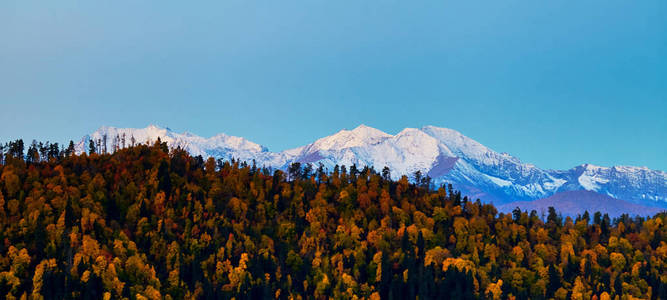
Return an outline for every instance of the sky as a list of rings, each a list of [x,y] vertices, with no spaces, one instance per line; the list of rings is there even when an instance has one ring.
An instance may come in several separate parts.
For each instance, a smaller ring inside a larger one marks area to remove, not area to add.
[[[499,152],[505,152],[543,168],[566,169],[586,162],[603,166],[634,165],[667,171],[667,0],[515,1],[392,1],[245,1],[119,1],[0,1],[0,142],[18,138],[64,142],[78,139],[102,126],[139,127],[155,124],[208,137],[220,132],[244,137],[277,151],[300,146],[343,129],[365,124],[393,134],[406,127],[438,126],[454,129]]]

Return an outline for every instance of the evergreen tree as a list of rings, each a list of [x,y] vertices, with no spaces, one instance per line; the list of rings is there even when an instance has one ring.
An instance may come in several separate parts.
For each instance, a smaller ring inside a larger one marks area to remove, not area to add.
[[[28,149],[26,157],[26,162],[29,163],[38,163],[40,160],[40,156],[38,148],[37,143],[34,139],[32,143]]]
[[[76,153],[74,142],[71,139],[69,143],[69,144],[66,150],[65,151],[65,156],[68,157]]]
[[[309,179],[313,170],[312,164],[311,163],[307,163],[303,169],[302,173],[301,175],[304,180]]]
[[[391,180],[391,174],[390,170],[386,165],[382,170],[382,176],[383,180],[387,181]]]
[[[299,162],[295,162],[289,165],[288,172],[289,177],[288,180],[294,180],[301,177],[301,172],[302,170],[301,165]]]
[[[24,157],[24,143],[22,139],[18,139],[14,141],[9,143],[8,150],[7,154],[11,157],[19,159],[23,159]]]
[[[89,139],[88,153],[91,154],[96,153],[96,148],[95,144],[92,139],[90,141]]]
[[[554,296],[554,294],[558,289],[561,285],[561,276],[560,274],[553,264],[552,264],[548,266],[548,281],[546,293],[547,297],[550,298]]]
[[[356,165],[357,164],[352,164],[352,166],[350,168],[350,172],[349,172],[351,177],[353,178],[357,178],[356,177],[358,173],[358,169]]]
[[[413,177],[415,184],[420,185],[422,181],[422,172],[419,170],[418,170],[413,173]]]

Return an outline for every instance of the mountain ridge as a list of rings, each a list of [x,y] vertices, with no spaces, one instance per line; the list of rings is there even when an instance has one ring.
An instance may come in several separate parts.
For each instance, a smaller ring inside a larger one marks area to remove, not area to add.
[[[405,175],[411,176],[416,170],[433,178],[433,184],[452,183],[463,192],[489,202],[503,204],[518,201],[532,201],[549,197],[561,192],[583,190],[591,191],[635,204],[667,208],[667,173],[645,167],[623,166],[603,167],[585,163],[566,170],[552,170],[542,169],[533,164],[525,163],[510,154],[497,152],[453,129],[430,126],[419,128],[406,128],[393,135],[363,124],[351,130],[344,129],[303,146],[278,152],[272,152],[266,147],[241,137],[219,134],[206,138],[188,132],[177,133],[170,129],[152,125],[145,128],[120,128],[103,126],[91,134],[84,136],[76,146],[77,153],[84,152],[90,140],[98,142],[106,135],[112,145],[107,151],[126,146],[130,137],[141,143],[154,142],[158,137],[172,147],[180,147],[195,155],[210,156],[223,159],[235,158],[246,161],[254,161],[261,166],[284,169],[292,162],[322,164],[331,170],[336,165],[373,166],[378,170],[386,166],[390,168],[393,179]],[[121,134],[125,134],[125,144],[119,146]]]
[[[611,197],[607,195],[585,190],[580,190],[576,191],[569,191],[559,192],[548,197],[531,201],[517,201],[499,205],[497,208],[499,212],[510,213],[517,207],[524,211],[530,211],[534,210],[539,213],[546,213],[549,206],[558,207],[559,212],[566,216],[575,217],[587,210],[591,214],[598,211],[613,218],[618,217],[623,214],[644,216],[656,214],[664,210],[663,208],[647,206],[628,202],[624,200]]]

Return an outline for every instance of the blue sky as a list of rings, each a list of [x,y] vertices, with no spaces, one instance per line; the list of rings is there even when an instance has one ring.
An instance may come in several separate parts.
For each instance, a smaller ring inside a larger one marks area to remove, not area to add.
[[[249,1],[232,0],[190,3],[175,1],[1,1],[0,6],[0,141],[17,138],[59,141],[75,140],[101,126],[142,127],[154,123],[206,136],[221,132],[242,136],[275,150],[287,149],[362,123],[393,134],[408,127],[431,125],[453,128],[500,152],[506,152],[544,168],[565,169],[585,162],[602,165],[638,165],[667,171],[667,0],[625,1],[610,0],[566,1]]]

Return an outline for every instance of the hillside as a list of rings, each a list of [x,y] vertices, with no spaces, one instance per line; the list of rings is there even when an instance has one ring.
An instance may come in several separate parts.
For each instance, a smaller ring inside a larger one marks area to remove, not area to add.
[[[20,147],[13,143],[0,164],[0,269],[0,297],[46,299],[229,299],[352,298],[379,299],[570,299],[609,299],[615,296],[655,299],[667,298],[667,215],[661,214],[648,218],[623,216],[614,220],[605,215],[593,214],[589,218],[563,219],[551,208],[544,220],[535,212],[498,213],[494,206],[470,200],[450,187],[433,190],[426,185],[410,183],[405,175],[397,180],[368,168],[335,168],[331,171],[294,164],[285,172],[243,163],[194,157],[181,150],[169,150],[166,142],[128,147],[111,154],[74,154],[68,151],[42,157],[34,153],[28,161],[12,155]]]

